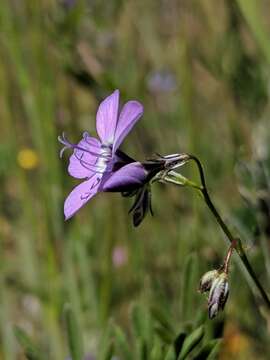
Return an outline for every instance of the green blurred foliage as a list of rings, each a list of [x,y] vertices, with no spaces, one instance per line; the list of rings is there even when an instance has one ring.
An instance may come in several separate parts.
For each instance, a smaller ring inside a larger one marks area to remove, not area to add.
[[[265,286],[270,280],[269,231],[270,216],[269,89],[270,41],[269,2],[262,0],[170,0],[110,0],[3,0],[0,5],[0,268],[0,358],[6,360],[29,358],[64,359],[70,356],[75,360],[87,355],[97,359],[192,359],[267,359],[269,351],[269,316],[254,297],[238,262],[233,265],[230,277],[231,292],[225,312],[212,321],[207,320],[206,300],[196,292],[201,273],[219,265],[226,250],[221,233],[202,201],[194,192],[169,185],[155,185],[152,192],[155,217],[148,217],[138,229],[134,229],[128,214],[130,201],[115,194],[100,194],[67,223],[63,221],[63,200],[77,182],[66,173],[67,159],[60,161],[57,136],[64,131],[76,143],[83,131],[95,132],[95,113],[99,102],[115,88],[120,89],[123,102],[129,99],[137,99],[144,104],[145,114],[122,147],[135,158],[144,159],[156,152],[166,154],[184,151],[196,154],[204,164],[208,184],[218,207],[231,225],[244,238],[250,259]],[[198,177],[194,167],[182,170],[194,181]],[[124,255],[121,264],[115,260],[118,251]]]

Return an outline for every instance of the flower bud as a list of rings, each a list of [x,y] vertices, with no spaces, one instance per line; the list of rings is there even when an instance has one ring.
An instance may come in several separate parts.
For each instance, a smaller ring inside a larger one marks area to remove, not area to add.
[[[190,155],[183,153],[181,154],[173,154],[165,156],[163,158],[165,161],[165,169],[168,170],[172,170],[182,166],[187,163],[190,159]]]
[[[227,278],[227,274],[225,272],[221,272],[212,283],[210,290],[208,301],[208,311],[209,317],[210,319],[214,318],[217,314],[219,310],[223,310],[227,300],[229,293],[229,287]]]
[[[202,277],[200,281],[199,287],[199,291],[202,293],[209,291],[211,287],[214,280],[219,276],[219,272],[216,270],[212,270],[207,272],[206,272]]]

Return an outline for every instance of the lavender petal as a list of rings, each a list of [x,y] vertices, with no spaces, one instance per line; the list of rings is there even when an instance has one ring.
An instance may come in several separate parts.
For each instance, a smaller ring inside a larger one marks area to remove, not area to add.
[[[119,90],[115,90],[112,94],[105,99],[99,106],[96,117],[96,126],[97,132],[103,144],[113,144],[116,127],[118,118],[119,98]]]
[[[145,182],[147,177],[147,173],[142,164],[138,162],[134,162],[124,166],[117,171],[112,173],[107,180],[103,183],[102,187],[102,191],[121,192],[131,191],[142,186]]]
[[[124,106],[120,114],[115,133],[114,141],[113,150],[114,151],[119,147],[123,140],[131,130],[135,124],[143,114],[143,106],[137,101],[128,101]]]
[[[99,141],[95,138],[90,136],[86,133],[84,133],[84,137],[78,144],[79,149],[75,149],[69,160],[68,172],[72,176],[79,179],[88,178],[92,176],[95,169],[95,164],[97,160],[97,156],[93,155],[100,152],[101,145]]]
[[[65,200],[64,207],[65,220],[68,220],[70,218],[98,192],[99,188],[100,180],[100,175],[98,174],[94,174],[90,179],[83,182],[79,185],[75,187]]]

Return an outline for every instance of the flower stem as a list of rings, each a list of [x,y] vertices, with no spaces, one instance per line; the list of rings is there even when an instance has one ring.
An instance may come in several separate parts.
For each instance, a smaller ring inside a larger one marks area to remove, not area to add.
[[[201,190],[200,190],[208,207],[214,216],[216,220],[225,234],[232,245],[236,244],[235,249],[243,264],[253,281],[262,297],[268,309],[270,310],[270,300],[266,292],[257,277],[246,255],[242,245],[241,239],[234,237],[229,229],[221,217],[214,205],[209,195],[207,188],[203,169],[202,165],[200,161],[196,156],[190,155],[191,160],[195,161],[199,171],[202,186]]]
[[[237,244],[237,240],[235,239],[231,244],[229,248],[225,258],[224,261],[224,262],[221,268],[224,272],[224,273],[228,274],[229,270],[229,265],[233,251],[235,248]]]

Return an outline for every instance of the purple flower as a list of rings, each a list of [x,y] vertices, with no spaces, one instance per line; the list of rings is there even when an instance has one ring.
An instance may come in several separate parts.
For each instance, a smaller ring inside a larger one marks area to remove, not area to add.
[[[146,161],[142,163],[134,160],[119,149],[120,145],[126,136],[143,113],[143,107],[138,101],[130,101],[125,104],[119,115],[119,91],[115,90],[112,94],[105,99],[100,105],[97,112],[96,121],[96,126],[99,139],[97,139],[84,132],[82,139],[78,144],[73,144],[67,140],[64,134],[57,139],[65,146],[60,153],[61,158],[65,149],[72,149],[74,153],[70,156],[68,170],[69,174],[75,178],[80,179],[87,179],[74,188],[65,201],[64,206],[64,212],[66,220],[70,218],[84,205],[94,196],[99,192],[121,192],[123,196],[135,196],[135,201],[130,211],[133,215],[133,223],[135,227],[141,223],[148,211],[152,214],[151,201],[151,184],[153,180],[158,173],[162,174],[183,165],[188,160],[188,155],[184,154],[175,154],[164,156],[159,156],[154,159]]]
[[[123,107],[119,115],[119,91],[115,90],[112,94],[105,99],[99,106],[96,117],[96,127],[99,139],[92,137],[86,132],[84,133],[81,141],[77,144],[72,144],[66,139],[64,134],[58,139],[64,146],[60,154],[61,157],[65,149],[70,148],[74,150],[69,160],[68,173],[75,178],[86,180],[74,188],[65,201],[64,208],[65,220],[69,219],[96,194],[101,191],[130,191],[143,185],[147,176],[147,171],[141,163],[135,161],[118,149],[120,145],[126,136],[131,130],[143,113],[143,106],[137,101],[128,101]]]
[[[119,245],[113,249],[112,256],[112,260],[114,267],[119,268],[125,265],[128,261],[128,250],[126,247]]]

